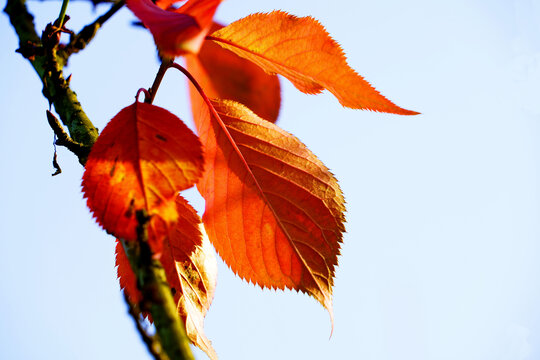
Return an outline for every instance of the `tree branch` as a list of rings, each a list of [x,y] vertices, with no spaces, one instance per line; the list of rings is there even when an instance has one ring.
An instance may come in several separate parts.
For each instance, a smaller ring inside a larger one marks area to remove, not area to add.
[[[80,50],[93,38],[97,29],[123,5],[121,1],[114,4],[108,12],[73,37],[64,55],[58,55],[59,32],[66,30],[62,27],[49,24],[40,38],[36,32],[32,15],[28,12],[24,0],[7,0],[4,11],[9,17],[12,25],[19,39],[19,52],[30,62],[43,83],[43,94],[55,108],[63,123],[69,130],[68,136],[56,118],[48,111],[47,116],[49,123],[59,140],[58,144],[64,145],[78,156],[80,163],[84,165],[87,159],[88,151],[98,138],[98,132],[83,110],[74,92],[70,88],[68,79],[64,79],[62,69],[70,54]],[[144,212],[137,211],[138,229],[138,241],[122,242],[138,281],[143,298],[142,309],[150,311],[158,334],[153,338],[160,343],[161,347],[167,355],[161,359],[180,360],[194,360],[185,328],[181,321],[163,268],[158,260],[154,258],[148,243],[147,225],[150,217]]]
[[[19,51],[28,59],[43,83],[43,94],[55,108],[61,119],[63,124],[67,126],[71,137],[76,142],[91,147],[98,137],[98,132],[84,111],[75,93],[70,89],[69,82],[64,79],[62,72],[62,67],[56,60],[56,46],[54,42],[55,30],[53,26],[48,27],[50,32],[45,31],[43,35],[44,42],[40,39],[35,30],[32,15],[28,12],[24,0],[8,0],[4,11],[9,17],[12,25],[19,38]],[[79,162],[83,165],[86,161],[86,157],[79,157]]]
[[[186,333],[185,327],[181,322],[165,272],[159,260],[154,258],[148,242],[148,235],[147,228],[150,218],[144,210],[137,210],[136,215],[138,223],[137,230],[137,241],[121,241],[137,279],[137,283],[143,296],[141,308],[149,311],[152,316],[162,347],[171,360],[194,360],[189,344],[189,340]]]
[[[57,119],[48,109],[46,113],[48,122],[51,128],[54,132],[57,138],[55,144],[61,146],[65,147],[72,152],[79,158],[86,158],[90,151],[90,147],[80,143],[75,142],[64,130],[58,119]]]
[[[147,333],[146,328],[145,330],[140,322],[144,321],[138,305],[130,302],[129,298],[124,291],[124,298],[128,307],[128,311],[135,323],[136,328],[140,335],[148,350],[152,356],[156,360],[169,360],[169,357],[165,354],[161,352],[161,345],[158,340],[151,335]]]

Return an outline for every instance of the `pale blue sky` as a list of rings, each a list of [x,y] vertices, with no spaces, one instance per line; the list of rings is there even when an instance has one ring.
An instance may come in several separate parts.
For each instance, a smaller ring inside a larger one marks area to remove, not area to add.
[[[300,16],[313,15],[345,49],[350,65],[398,105],[424,113],[417,117],[404,117],[343,109],[331,95],[306,96],[283,80],[283,106],[278,124],[300,138],[337,175],[348,203],[347,229],[334,289],[335,327],[331,340],[328,314],[314,299],[292,292],[263,291],[238,279],[220,262],[216,296],[206,320],[206,332],[221,359],[491,360],[540,359],[540,195],[539,191],[540,81],[540,2],[535,0],[377,1],[260,1],[228,0],[221,5],[216,18],[227,23],[253,12],[281,9]],[[52,134],[45,120],[46,102],[40,94],[41,84],[27,62],[13,52],[18,45],[4,13],[0,17],[2,85],[0,89],[0,164],[2,171],[0,191],[0,358],[11,359],[150,359],[129,318],[115,277],[113,240],[93,222],[80,193],[81,168],[71,154],[60,148],[58,157],[64,172],[51,178]],[[125,10],[107,24],[88,49],[72,58],[67,72],[73,72],[72,86],[90,117],[100,129],[123,107],[131,103],[138,88],[150,86],[158,66],[152,38],[143,30],[130,27],[132,15]],[[155,101],[191,124],[184,79],[179,73],[168,73]],[[73,2],[67,12],[73,16],[69,24],[76,30],[106,9]],[[30,2],[40,29],[57,15],[61,2]],[[194,190],[189,197],[200,210],[204,205]]]

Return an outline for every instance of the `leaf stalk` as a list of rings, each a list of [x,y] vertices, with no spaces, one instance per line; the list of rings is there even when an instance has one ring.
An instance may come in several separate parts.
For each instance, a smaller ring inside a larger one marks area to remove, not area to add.
[[[164,58],[159,68],[158,73],[157,73],[154,81],[151,87],[148,91],[150,95],[150,96],[145,99],[146,104],[147,103],[152,104],[155,98],[158,89],[161,83],[166,72],[171,66],[172,63],[173,65],[173,59],[168,58]]]

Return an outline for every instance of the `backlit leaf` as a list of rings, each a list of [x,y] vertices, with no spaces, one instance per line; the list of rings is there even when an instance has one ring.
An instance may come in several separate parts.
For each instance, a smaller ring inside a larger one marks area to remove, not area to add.
[[[188,53],[197,53],[212,23],[212,19],[217,7],[222,0],[190,0],[178,9],[170,9],[166,10],[155,4],[150,0],[126,0],[126,4],[131,11],[137,16],[153,35],[156,45],[162,55],[173,57]],[[170,1],[160,5],[165,6],[170,5]]]
[[[217,359],[217,355],[205,335],[203,327],[204,318],[213,298],[216,284],[217,270],[217,264],[212,247],[205,234],[201,233],[202,226],[199,218],[195,211],[180,195],[176,201],[179,216],[176,224],[172,227],[169,235],[164,242],[160,260],[165,270],[168,283],[170,284],[179,313],[185,324],[188,336],[193,343],[207,353],[211,359]],[[121,244],[117,241],[116,254],[116,262],[120,284],[132,302],[137,303],[141,302],[141,295],[136,284],[136,279]]]
[[[178,217],[175,201],[179,191],[191,187],[202,173],[203,159],[200,141],[182,121],[168,111],[149,104],[136,102],[120,111],[103,130],[89,155],[82,181],[82,189],[88,205],[100,225],[108,232],[118,238],[129,240],[136,240],[136,226],[135,211],[144,209],[151,217],[149,225],[149,238],[155,251],[159,252],[159,245],[168,232],[168,226],[177,221]]]
[[[206,121],[197,122],[198,131],[204,146],[207,167],[197,186],[207,203],[203,219],[210,240],[224,260],[240,277],[264,287],[281,289],[288,288],[308,293],[317,299],[329,312],[332,319],[332,290],[334,274],[344,227],[344,199],[336,180],[326,167],[296,138],[273,124],[258,117],[243,105],[230,101],[213,101],[218,116],[206,114]]]
[[[222,46],[255,63],[271,74],[276,73],[282,75],[292,82],[296,88],[305,93],[316,94],[326,89],[336,96],[340,103],[345,107],[408,115],[413,115],[419,113],[398,107],[383,96],[347,64],[345,56],[339,44],[332,39],[322,25],[311,17],[297,17],[281,11],[276,11],[269,13],[260,13],[247,16],[214,33],[208,38],[215,41]]]
[[[259,116],[268,121],[275,122],[279,113],[281,97],[279,81],[277,75],[269,75],[250,61],[242,58],[230,51],[225,49],[211,41],[205,41],[198,55],[186,55],[187,70],[198,80],[208,97],[232,100],[244,104]],[[198,116],[202,107],[206,108],[206,104],[202,100],[198,92],[190,85],[192,108],[194,116]],[[215,23],[210,31],[216,31],[224,26]]]

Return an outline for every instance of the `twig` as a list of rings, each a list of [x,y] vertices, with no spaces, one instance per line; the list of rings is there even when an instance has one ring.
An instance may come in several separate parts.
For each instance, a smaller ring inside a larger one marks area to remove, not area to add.
[[[144,210],[137,210],[135,214],[138,222],[137,231],[137,241],[121,241],[137,279],[137,283],[143,297],[141,308],[149,311],[152,316],[157,332],[155,336],[159,337],[163,349],[171,360],[194,360],[190,347],[190,342],[187,336],[185,328],[180,319],[171,291],[170,286],[167,281],[165,272],[159,260],[154,258],[148,242],[148,233],[147,228],[150,218]]]
[[[122,8],[125,2],[124,0],[119,0],[114,3],[109,10],[99,17],[92,23],[84,27],[78,34],[71,36],[70,41],[67,45],[59,50],[57,55],[60,61],[65,64],[70,56],[75,53],[77,53],[86,47],[95,36],[100,27],[114,15],[118,10]]]
[[[55,38],[45,33],[43,38],[47,40],[47,44],[43,44],[42,40],[36,33],[32,15],[28,11],[25,4],[25,0],[7,0],[4,11],[9,17],[12,25],[19,38],[19,47],[25,50],[26,57],[34,68],[43,83],[43,93],[50,102],[54,104],[56,112],[69,131],[69,137],[65,132],[57,119],[53,116],[48,115],[48,119],[57,136],[62,137],[65,145],[73,147],[77,151],[83,151],[80,147],[89,148],[93,145],[98,136],[98,132],[84,112],[74,92],[70,89],[69,82],[63,77],[62,70],[64,63],[57,55],[58,45]],[[144,211],[136,211],[138,223],[137,241],[122,242],[132,268],[136,274],[143,298],[142,309],[147,308],[152,316],[157,332],[153,339],[159,339],[163,350],[171,360],[193,360],[188,338],[183,324],[180,319],[164,270],[159,260],[154,258],[148,242],[148,234],[147,229],[149,217]],[[86,157],[82,153],[78,160],[83,166],[86,161]],[[111,8],[104,20],[114,13]],[[59,31],[51,26],[49,31]],[[114,4],[119,7],[119,3]]]
[[[59,120],[48,110],[46,112],[48,122],[51,128],[55,134],[57,138],[55,142],[56,145],[63,146],[75,154],[78,158],[87,157],[91,148],[91,147],[85,145],[77,142],[72,139],[64,130]]]
[[[59,27],[60,28],[62,28],[64,24],[64,20],[66,15],[67,7],[69,3],[69,0],[63,0],[61,8],[58,19],[55,21],[55,25]]]
[[[148,350],[155,360],[167,360],[169,359],[167,355],[161,352],[161,348],[159,342],[153,336],[149,335],[143,327],[141,323],[141,313],[137,305],[130,302],[128,296],[124,291],[124,297],[125,301],[128,306],[128,312],[134,320],[136,328],[140,335],[142,340],[146,345]]]
[[[98,137],[98,132],[84,111],[75,94],[71,89],[67,80],[63,77],[61,64],[51,58],[54,53],[56,46],[52,49],[44,47],[39,36],[36,33],[33,21],[33,17],[28,11],[23,0],[8,0],[4,11],[9,17],[12,25],[19,38],[19,44],[20,48],[25,48],[28,52],[32,49],[40,50],[44,50],[44,54],[36,51],[36,54],[28,54],[27,58],[39,76],[43,84],[43,93],[54,106],[61,119],[63,124],[67,126],[71,137],[76,142],[91,147]],[[86,157],[79,157],[79,162],[83,165],[86,161]]]

